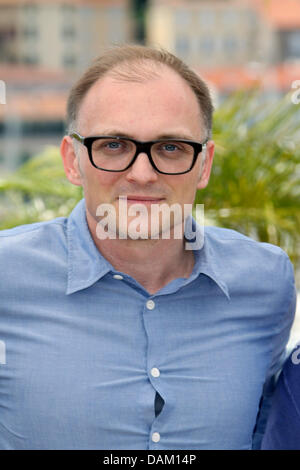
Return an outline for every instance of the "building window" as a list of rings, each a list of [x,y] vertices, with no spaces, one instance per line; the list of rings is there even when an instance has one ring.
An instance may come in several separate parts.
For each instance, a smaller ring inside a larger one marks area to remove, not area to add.
[[[61,7],[63,14],[67,16],[72,15],[74,14],[75,10],[75,6],[71,4],[63,4]]]
[[[67,26],[63,27],[62,32],[63,37],[66,39],[74,39],[76,35],[76,32],[74,27],[70,25],[71,26]]]
[[[200,10],[198,18],[200,27],[205,28],[210,28],[214,26],[215,20],[215,12],[210,10]]]
[[[107,26],[108,32],[108,39],[110,43],[117,44],[126,41],[126,36],[125,32],[127,19],[124,13],[124,9],[120,7],[111,7],[107,9],[107,18],[108,22]]]
[[[107,12],[109,20],[111,23],[115,23],[119,24],[123,21],[124,17],[124,12],[123,8],[117,7],[110,7]]]
[[[26,13],[26,14],[31,15],[35,15],[37,11],[37,5],[35,4],[24,4],[23,8]]]
[[[177,37],[175,42],[175,46],[176,54],[177,54],[182,57],[186,57],[189,53],[190,47],[189,43],[189,39],[186,37]]]
[[[225,53],[229,55],[230,54],[236,53],[236,52],[238,48],[238,43],[237,38],[233,37],[226,37],[223,42],[223,46]]]
[[[76,64],[76,56],[72,55],[65,55],[63,58],[63,66],[67,68],[69,67],[71,68],[75,66]]]
[[[213,53],[215,48],[215,41],[213,37],[205,37],[199,40],[199,50],[200,54],[208,55]]]
[[[24,27],[23,32],[24,39],[25,38],[36,38],[38,34],[38,30],[32,27]]]
[[[229,9],[225,9],[222,13],[222,21],[224,25],[230,27],[234,27],[238,22],[238,12],[234,10]]]
[[[36,23],[38,10],[38,6],[34,4],[24,4],[22,8],[22,15],[24,23],[25,24],[29,26]]]
[[[37,65],[38,63],[38,57],[33,55],[25,55],[23,61],[25,64],[32,65]]]
[[[258,24],[258,18],[257,14],[254,10],[248,9],[250,10],[245,10],[245,16],[247,19],[249,25],[253,27],[256,27]]]
[[[64,39],[73,39],[76,35],[76,31],[74,23],[75,21],[75,9],[74,5],[68,4],[63,4],[61,7],[62,17],[61,15],[62,22],[62,26],[61,33]]]
[[[187,28],[190,26],[191,16],[190,12],[186,10],[182,9],[176,9],[175,14],[175,26],[181,28]]]
[[[0,32],[0,43],[4,42],[8,42],[13,40],[15,39],[17,35],[17,31],[16,30],[13,26],[9,26],[2,29],[2,25],[1,27]]]
[[[288,32],[286,36],[286,56],[289,58],[300,58],[300,30],[289,32]]]

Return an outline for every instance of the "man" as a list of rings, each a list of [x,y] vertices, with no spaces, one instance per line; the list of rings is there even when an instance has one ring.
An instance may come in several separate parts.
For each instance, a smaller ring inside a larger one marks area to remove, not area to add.
[[[266,430],[262,443],[262,449],[267,450],[300,450],[300,370],[299,366],[300,362],[300,347],[299,343],[290,354],[285,363],[277,384],[275,392],[272,398],[272,404],[267,423]]]
[[[208,185],[215,146],[211,138],[212,103],[206,84],[181,61],[169,53],[139,46],[125,46],[112,49],[99,58],[74,86],[68,100],[69,135],[63,138],[61,150],[66,175],[70,182],[83,187],[84,197],[69,217],[4,231],[0,238],[1,279],[0,336],[6,347],[6,359],[0,370],[0,448],[12,449],[250,449],[259,445],[262,429],[260,407],[280,367],[293,318],[295,304],[293,270],[287,256],[279,247],[258,243],[231,230],[206,228],[202,244],[201,226],[194,224],[187,230],[190,208],[196,192]],[[170,207],[175,208],[167,221],[165,215]]]

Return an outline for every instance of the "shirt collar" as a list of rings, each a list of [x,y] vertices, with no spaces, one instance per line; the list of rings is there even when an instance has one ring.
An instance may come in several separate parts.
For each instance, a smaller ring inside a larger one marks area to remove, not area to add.
[[[73,210],[68,219],[67,229],[68,257],[68,281],[66,294],[71,294],[79,290],[85,289],[93,284],[106,274],[113,269],[112,265],[104,258],[97,248],[93,240],[86,220],[85,201],[83,198]]]
[[[113,267],[102,255],[97,248],[90,233],[86,219],[85,201],[83,198],[73,210],[68,219],[67,228],[68,260],[68,280],[66,294],[71,294],[75,292],[89,287],[109,272],[115,271]],[[189,236],[189,249],[193,248],[195,259],[195,263],[193,271],[188,281],[190,282],[195,279],[201,274],[206,275],[212,279],[229,299],[228,287],[222,278],[222,274],[224,267],[219,259],[214,255],[213,244],[203,229],[192,217],[191,219],[192,233],[196,235],[192,238]]]
[[[222,274],[225,268],[223,263],[215,252],[213,242],[209,236],[203,225],[199,225],[190,215],[190,227],[188,231],[191,235],[188,238],[190,247],[194,247],[193,250],[195,259],[195,263],[193,271],[189,279],[190,281],[202,274],[207,276],[214,281],[230,301],[229,289]]]

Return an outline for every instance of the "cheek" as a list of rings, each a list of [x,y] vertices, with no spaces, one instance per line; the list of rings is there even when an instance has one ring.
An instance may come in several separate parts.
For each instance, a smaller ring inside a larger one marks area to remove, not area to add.
[[[109,173],[99,171],[95,169],[95,172],[91,171],[84,174],[83,188],[86,206],[90,215],[97,221],[98,220],[96,216],[98,208],[102,204],[113,204],[115,199],[114,192],[114,188],[116,184],[116,176]]]
[[[170,185],[172,188],[173,197],[177,200],[178,203],[188,204],[192,204],[194,201],[197,185],[199,180],[198,173],[195,172],[192,176],[188,174],[175,177],[178,179],[172,181]]]
[[[93,194],[97,194],[99,196],[113,192],[114,187],[115,187],[117,182],[120,177],[118,174],[111,173],[99,170],[92,168],[90,168],[85,171],[84,178],[84,186],[85,192]]]

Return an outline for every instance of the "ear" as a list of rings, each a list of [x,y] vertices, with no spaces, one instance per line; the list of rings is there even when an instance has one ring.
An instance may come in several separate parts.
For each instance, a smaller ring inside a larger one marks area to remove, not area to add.
[[[206,187],[209,181],[213,161],[215,145],[213,141],[209,140],[206,145],[205,156],[205,160],[203,164],[202,165],[202,169],[199,181],[197,185],[197,189],[202,189]]]
[[[72,138],[69,136],[64,136],[64,137],[61,143],[60,150],[63,162],[65,173],[69,181],[73,184],[78,186],[82,186],[82,179],[79,167],[79,163],[74,150]]]

